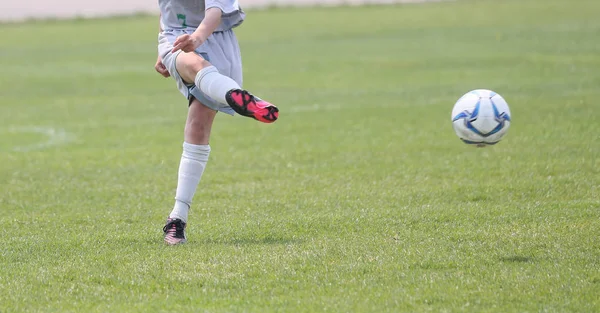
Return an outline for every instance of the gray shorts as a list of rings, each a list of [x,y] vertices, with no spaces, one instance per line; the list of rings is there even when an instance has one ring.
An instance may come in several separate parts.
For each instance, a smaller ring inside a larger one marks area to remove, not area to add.
[[[213,33],[202,45],[197,48],[195,52],[216,67],[220,73],[231,78],[242,87],[242,66],[241,55],[237,39],[233,31],[230,30],[226,31]],[[171,54],[173,43],[179,35],[186,34],[186,30],[174,30],[159,32],[158,41],[158,51],[163,63],[168,70],[170,74],[175,80],[178,88],[183,95],[190,101],[194,98],[198,99],[201,103],[212,109],[233,115],[234,111],[226,104],[222,104],[212,99],[201,91],[193,84],[186,84],[177,72],[175,60],[180,51]],[[189,35],[194,30],[187,30]]]

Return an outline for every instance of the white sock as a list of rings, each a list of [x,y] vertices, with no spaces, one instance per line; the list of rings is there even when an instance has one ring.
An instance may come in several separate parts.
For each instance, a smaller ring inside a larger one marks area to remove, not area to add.
[[[188,215],[192,200],[205,168],[210,154],[210,145],[195,145],[184,142],[183,149],[178,175],[178,182],[175,199],[175,204],[173,209],[169,216],[171,218],[177,218],[187,223]]]
[[[233,89],[241,89],[241,87],[231,78],[221,74],[218,71],[215,66],[210,66],[202,69],[195,77],[195,84],[200,90],[211,98],[223,104],[227,104],[225,97],[227,92]]]

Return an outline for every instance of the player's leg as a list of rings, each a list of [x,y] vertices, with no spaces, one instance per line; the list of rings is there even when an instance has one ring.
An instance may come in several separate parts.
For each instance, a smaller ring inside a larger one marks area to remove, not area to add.
[[[224,75],[220,74],[216,67],[212,66],[209,62],[195,53],[188,53],[182,52],[177,55],[176,62],[176,69],[183,80],[188,83],[193,83],[204,93],[216,101],[228,105],[240,115],[253,118],[264,123],[272,123],[277,119],[279,110],[274,105],[255,96],[243,89],[232,79]]]
[[[214,119],[217,112],[200,103],[201,102],[194,98],[189,107],[184,133],[183,151],[180,163],[178,175],[178,181],[175,199],[175,203],[172,211],[163,230],[165,235],[165,243],[173,245],[186,242],[185,229],[187,224],[188,214],[192,200],[205,168],[210,154],[209,138]]]

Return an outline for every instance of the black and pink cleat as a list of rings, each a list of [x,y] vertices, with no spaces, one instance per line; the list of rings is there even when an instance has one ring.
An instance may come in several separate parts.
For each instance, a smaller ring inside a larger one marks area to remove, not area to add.
[[[237,113],[243,116],[250,117],[264,123],[271,123],[277,120],[279,113],[279,109],[272,104],[254,96],[247,91],[238,89],[233,89],[226,93],[226,99],[231,108]]]

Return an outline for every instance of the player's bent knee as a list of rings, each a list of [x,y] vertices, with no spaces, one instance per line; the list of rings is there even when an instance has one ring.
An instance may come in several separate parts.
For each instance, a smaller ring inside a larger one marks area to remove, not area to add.
[[[202,69],[212,65],[209,62],[202,58],[198,57],[193,60],[194,61],[189,62],[187,66],[190,71],[190,73],[194,75],[201,71]]]
[[[197,73],[204,68],[211,66],[210,62],[209,62],[200,56],[195,53],[181,53],[177,56],[176,63],[177,70],[184,80],[188,83],[192,83]]]
[[[194,67],[193,65],[195,71],[198,72],[204,68],[211,66],[210,62],[201,57],[198,57],[194,63]]]
[[[177,58],[178,64],[189,68],[193,70],[199,71],[203,68],[210,66],[212,65],[206,60],[197,54],[195,53],[181,53]]]

